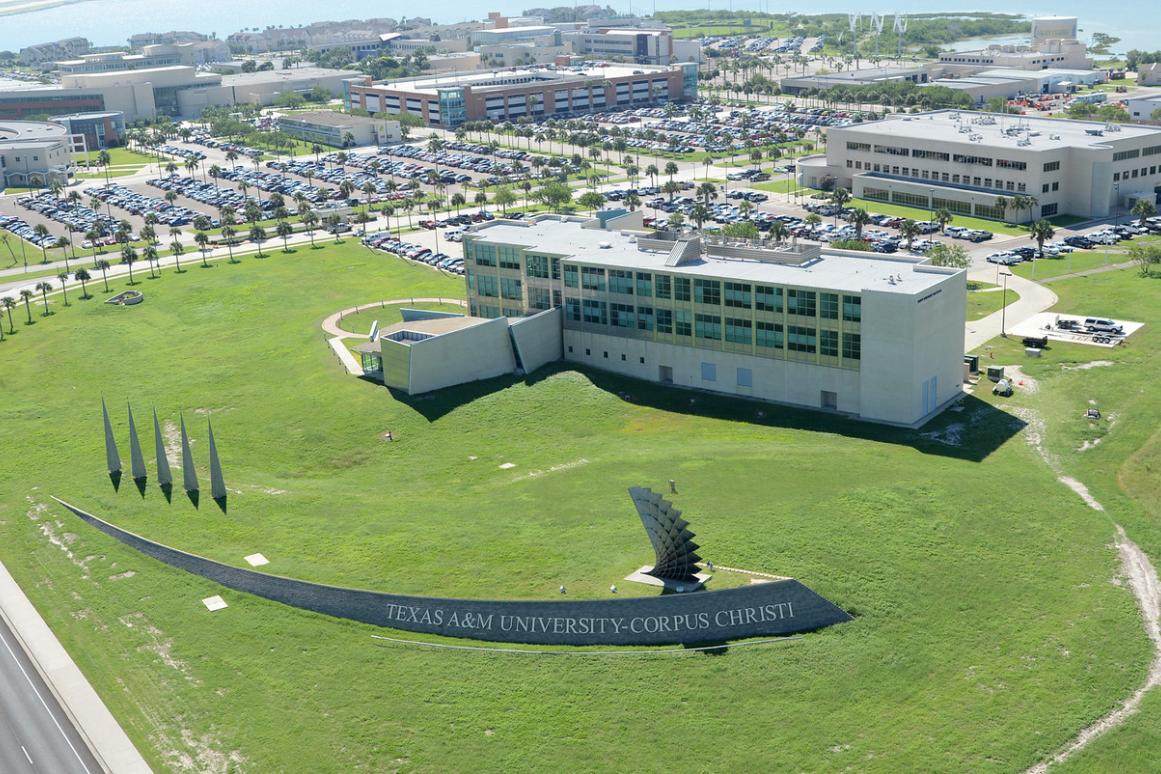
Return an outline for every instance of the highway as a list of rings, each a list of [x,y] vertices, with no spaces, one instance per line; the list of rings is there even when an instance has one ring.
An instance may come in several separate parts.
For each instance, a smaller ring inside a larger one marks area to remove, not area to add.
[[[4,774],[21,774],[25,772],[48,772],[52,774],[99,774],[103,771],[31,663],[5,621],[0,617],[0,771]]]

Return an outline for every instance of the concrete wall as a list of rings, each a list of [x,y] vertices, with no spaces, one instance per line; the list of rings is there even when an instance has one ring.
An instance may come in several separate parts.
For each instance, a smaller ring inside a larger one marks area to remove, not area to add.
[[[651,382],[660,382],[660,367],[672,368],[672,385],[700,389],[817,409],[821,407],[821,390],[837,393],[837,411],[866,416],[860,405],[859,370],[819,366],[813,363],[758,357],[751,355],[631,339],[566,329],[564,333],[565,359]],[[738,368],[750,369],[752,387],[739,386]],[[712,382],[703,378],[702,363],[713,364],[717,376]]]
[[[410,344],[409,394],[415,395],[451,386],[512,373],[517,368],[508,331],[508,321],[504,318],[497,318],[480,324]],[[384,372],[386,377],[387,364],[385,355]],[[384,340],[384,351],[390,342]]]
[[[711,642],[748,637],[780,635],[809,631],[851,620],[849,614],[794,579],[707,592],[593,600],[465,600],[401,595],[317,584],[234,567],[166,546],[126,531],[68,504],[60,503],[80,519],[131,548],[166,565],[184,570],[232,589],[305,610],[392,629],[490,641],[572,645],[636,645]]]
[[[862,367],[861,400],[863,416],[881,421],[906,425],[916,424],[962,393],[962,359],[964,343],[964,313],[966,302],[966,273],[958,271],[919,297],[886,291],[866,290],[862,291]]]
[[[530,317],[511,319],[509,330],[515,350],[525,373],[531,373],[548,363],[560,360],[563,352],[562,337],[563,309],[558,308],[543,311]]]

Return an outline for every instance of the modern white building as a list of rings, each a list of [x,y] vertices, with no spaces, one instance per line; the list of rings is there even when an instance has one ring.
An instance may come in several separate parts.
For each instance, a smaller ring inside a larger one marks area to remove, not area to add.
[[[966,287],[964,271],[930,266],[920,260],[821,249],[819,245],[728,243],[693,236],[669,237],[640,229],[641,213],[601,212],[596,219],[542,215],[523,221],[497,221],[470,228],[464,239],[470,314],[480,318],[515,320],[549,311],[562,310],[560,336],[563,359],[648,381],[842,413],[873,421],[912,426],[922,423],[961,395]]]
[[[278,130],[303,141],[335,147],[343,147],[377,145],[382,146],[402,142],[400,122],[351,115],[329,110],[295,112],[281,115],[275,120]]]
[[[1161,94],[1151,96],[1132,98],[1127,101],[1127,110],[1133,122],[1161,124],[1161,115],[1153,117],[1161,108]]]
[[[1111,216],[1118,205],[1127,206],[1140,197],[1153,200],[1161,189],[1161,130],[1150,127],[971,112],[936,111],[829,129],[826,155],[810,157],[798,161],[799,183],[813,187],[841,186],[866,199],[989,218],[1068,215],[1097,218]],[[1037,199],[1031,214],[1002,210],[997,201],[1021,195]]]
[[[1088,69],[1092,68],[1092,60],[1088,57],[1086,45],[1078,39],[1078,19],[1074,17],[1042,17],[1032,19],[1031,38],[1028,45],[993,45],[983,49],[946,52],[940,55],[939,62],[943,65],[975,67],[998,67],[1025,70],[1035,70],[1051,68]]]
[[[56,123],[21,121],[5,121],[0,123],[0,186],[46,187],[57,181],[63,185],[68,184],[68,169],[70,165],[71,136],[65,127]]]

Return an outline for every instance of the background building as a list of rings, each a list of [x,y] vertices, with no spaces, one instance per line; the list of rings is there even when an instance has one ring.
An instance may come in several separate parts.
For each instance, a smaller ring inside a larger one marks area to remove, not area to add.
[[[543,215],[522,222],[496,221],[469,229],[464,240],[470,314],[486,318],[512,318],[560,308],[563,359],[649,381],[845,413],[867,419],[906,425],[918,425],[961,395],[966,283],[964,271],[929,266],[912,259],[891,259],[865,253],[824,252],[816,245],[742,246],[688,237],[675,240],[640,230],[641,213],[603,212],[594,220]]]
[[[49,187],[56,181],[65,186],[68,181],[68,172],[71,162],[69,135],[65,127],[55,123],[39,122],[7,121],[0,123],[0,180],[5,186],[22,187]]]
[[[580,114],[615,108],[696,100],[697,88],[697,64],[662,66],[597,65],[568,69],[543,68],[498,72],[480,72],[440,77],[427,76],[373,84],[369,79],[348,79],[346,96],[349,109],[360,108],[375,114],[397,115],[404,112],[420,116],[427,125],[453,127],[474,120],[515,120],[522,117],[539,118]]]
[[[861,198],[996,219],[1008,216],[1023,220],[1060,215],[1106,217],[1140,197],[1154,200],[1161,186],[1161,130],[1136,126],[957,111],[939,111],[909,116],[895,116],[876,122],[829,129],[826,154],[798,161],[799,182],[812,187],[843,186]],[[1000,208],[996,200],[1017,195],[1036,197],[1034,212],[1017,213]]]
[[[99,150],[120,145],[125,132],[124,113],[104,111],[100,112],[78,113],[51,117],[50,121],[64,126],[72,139],[72,151],[79,152]]]
[[[402,141],[400,122],[349,115],[329,110],[318,111],[298,112],[279,116],[275,121],[278,130],[306,142],[338,147],[394,144]]]
[[[1127,101],[1127,109],[1132,120],[1139,123],[1161,123],[1161,118],[1154,118],[1154,113],[1161,109],[1161,94],[1137,98],[1132,98]]]
[[[1161,85],[1161,63],[1150,63],[1139,65],[1137,73],[1137,83],[1141,86],[1154,86]]]

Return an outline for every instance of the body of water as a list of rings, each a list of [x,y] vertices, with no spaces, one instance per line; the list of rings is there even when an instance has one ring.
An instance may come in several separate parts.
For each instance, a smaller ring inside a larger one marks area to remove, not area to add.
[[[421,6],[378,0],[251,0],[198,0],[192,3],[169,0],[85,0],[37,12],[0,17],[0,49],[16,50],[27,45],[78,35],[87,37],[97,45],[124,45],[130,34],[150,31],[191,30],[223,37],[242,29],[300,25],[316,21],[385,17],[400,18],[416,11],[441,23],[480,19],[491,9],[514,15],[531,5],[550,6],[568,3],[527,0],[515,6],[508,0],[481,3],[477,0],[442,0]],[[1087,39],[1094,32],[1103,32],[1123,38],[1114,50],[1161,49],[1161,3],[1156,0],[1127,0],[1102,13],[1077,0],[1059,0],[1052,8],[1056,15],[1075,15],[1081,20],[1082,38]],[[811,13],[886,12],[895,13],[954,12],[963,8],[951,3],[944,4],[930,0],[895,0],[887,10],[861,0],[820,0],[810,5]],[[607,4],[622,12],[708,7],[705,0],[664,0],[660,2],[615,0]],[[708,5],[714,9],[783,11],[782,5],[762,0],[713,0]],[[1016,7],[1002,0],[973,0],[972,10],[1010,13],[1043,14],[1043,9]]]

